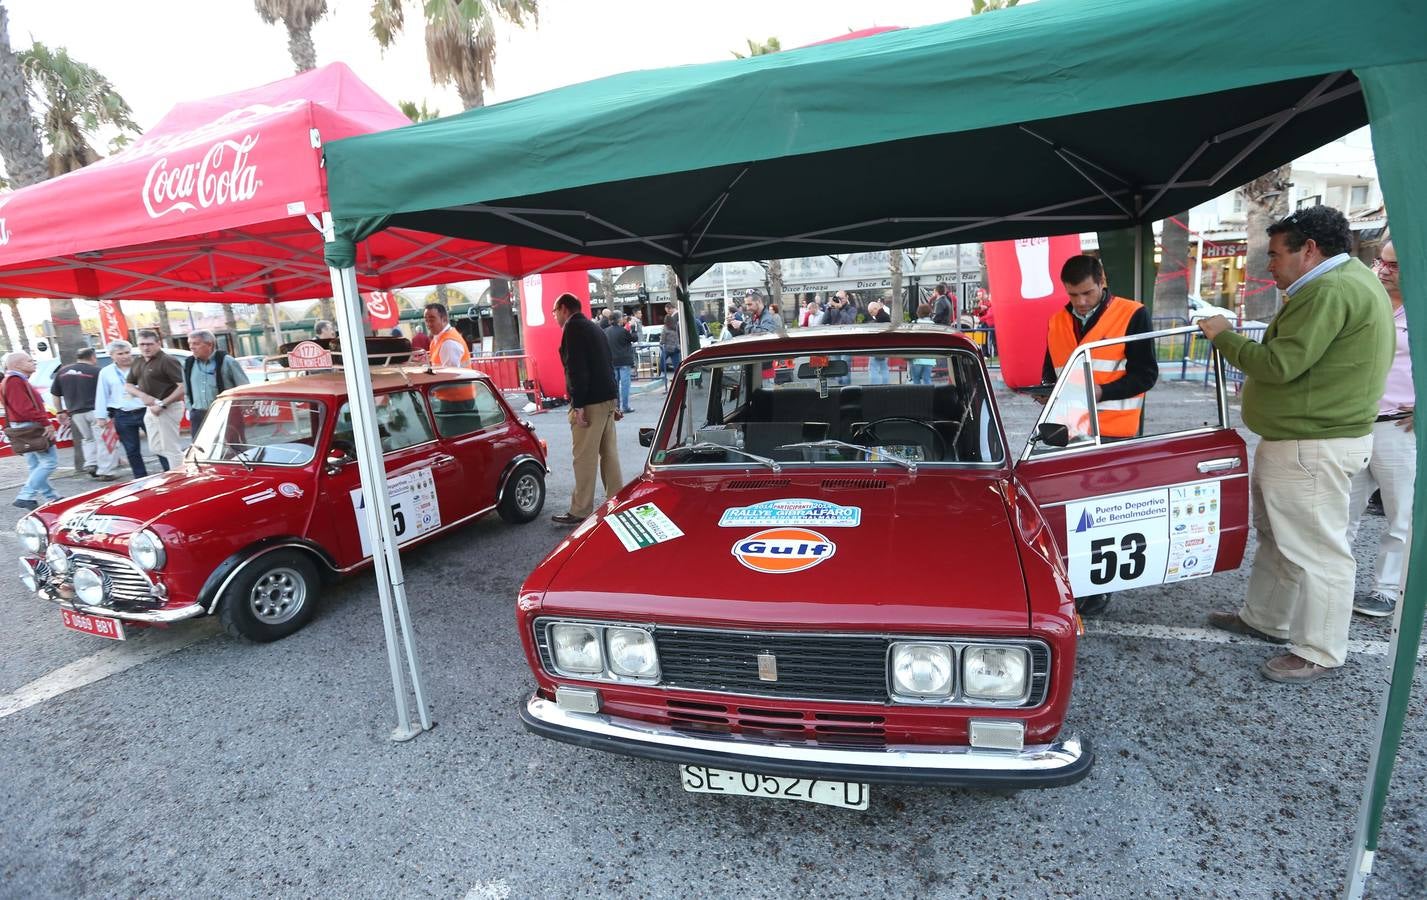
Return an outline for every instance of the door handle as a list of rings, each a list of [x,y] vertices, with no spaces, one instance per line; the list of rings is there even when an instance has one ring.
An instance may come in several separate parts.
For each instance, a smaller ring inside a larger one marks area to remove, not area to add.
[[[1216,472],[1231,470],[1237,468],[1242,464],[1242,460],[1237,457],[1230,457],[1218,459],[1202,461],[1197,464],[1198,471],[1205,474]]]
[[[433,465],[439,467],[444,467],[452,465],[456,462],[456,458],[448,454],[438,454],[433,457]]]

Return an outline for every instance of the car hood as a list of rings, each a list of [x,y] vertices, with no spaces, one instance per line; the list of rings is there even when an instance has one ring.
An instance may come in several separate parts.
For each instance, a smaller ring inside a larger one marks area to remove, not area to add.
[[[912,632],[956,631],[1022,633],[1029,627],[1029,609],[1019,556],[1003,496],[1008,486],[1001,472],[923,470],[914,477],[903,472],[865,477],[820,474],[764,477],[694,477],[642,476],[573,533],[543,569],[549,579],[541,603],[542,613],[657,621],[708,626],[877,630]],[[682,534],[667,540],[665,520]],[[637,549],[627,549],[621,529]],[[649,514],[650,504],[663,516]]]
[[[133,480],[114,488],[84,495],[58,510],[58,516],[46,524],[67,543],[126,552],[128,535],[156,522],[181,531],[190,529],[189,521],[209,527],[212,511],[223,509],[223,501],[242,502],[231,498],[267,497],[277,490],[279,478],[265,477],[259,473],[234,474],[191,466]]]

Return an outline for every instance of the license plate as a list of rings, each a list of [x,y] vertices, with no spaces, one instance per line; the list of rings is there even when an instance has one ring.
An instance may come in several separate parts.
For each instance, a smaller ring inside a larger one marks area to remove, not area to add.
[[[72,611],[68,609],[61,609],[62,624],[69,629],[100,637],[117,640],[125,640],[125,635],[122,621],[116,619],[89,615]]]
[[[833,780],[787,777],[752,774],[700,766],[682,765],[679,770],[684,791],[695,793],[722,794],[788,799],[854,809],[864,810],[868,808],[869,791],[867,784]]]

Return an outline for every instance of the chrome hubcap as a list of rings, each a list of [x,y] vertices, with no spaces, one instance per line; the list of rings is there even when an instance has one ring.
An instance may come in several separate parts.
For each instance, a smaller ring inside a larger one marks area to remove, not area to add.
[[[266,624],[280,624],[290,619],[301,610],[305,602],[307,590],[306,582],[298,572],[290,568],[280,567],[267,572],[255,583],[250,592],[249,602],[252,612],[258,620]]]
[[[530,512],[534,510],[539,498],[540,491],[538,479],[532,474],[526,473],[519,478],[514,488],[516,505],[523,512]]]

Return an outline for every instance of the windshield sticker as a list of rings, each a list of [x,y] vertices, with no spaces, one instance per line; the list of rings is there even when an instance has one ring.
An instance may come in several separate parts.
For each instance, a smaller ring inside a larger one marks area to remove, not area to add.
[[[856,527],[860,526],[861,508],[854,506],[841,506],[835,503],[815,499],[797,498],[788,498],[761,502],[749,506],[726,508],[717,524],[722,527],[762,527],[785,526]]]
[[[432,472],[428,467],[387,478],[390,518],[399,544],[405,544],[441,527],[439,506]],[[372,555],[372,546],[365,513],[365,501],[362,488],[351,489],[351,499],[359,532],[363,557]]]
[[[627,550],[631,552],[683,536],[683,532],[653,503],[648,503],[622,510],[604,519]]]
[[[246,505],[253,505],[273,498],[278,495],[274,489],[270,488],[258,493],[244,496],[243,500]]]
[[[742,565],[755,571],[770,574],[787,574],[803,571],[819,564],[835,555],[836,545],[818,532],[802,528],[772,528],[761,531],[735,542],[731,552]]]
[[[1218,481],[1208,481],[1066,503],[1067,553],[1073,591],[1077,597],[1162,583],[1171,583],[1212,574],[1217,556],[1220,526],[1220,490]]]

